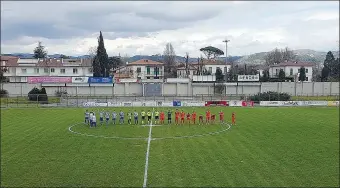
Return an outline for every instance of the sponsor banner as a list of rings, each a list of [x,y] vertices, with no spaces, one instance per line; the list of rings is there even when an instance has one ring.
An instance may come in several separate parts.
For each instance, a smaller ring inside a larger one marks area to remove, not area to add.
[[[285,106],[303,106],[303,105],[302,101],[282,101],[282,105]]]
[[[238,81],[242,81],[240,82],[244,81],[253,82],[258,82],[259,80],[259,75],[238,75]]]
[[[329,106],[339,106],[339,101],[328,101],[327,104]]]
[[[242,107],[253,107],[254,106],[254,102],[252,101],[242,101]]]
[[[90,77],[72,77],[72,83],[88,83],[88,78]]]
[[[260,106],[283,106],[283,105],[282,101],[260,101]]]
[[[205,106],[205,102],[189,102],[183,101],[182,104],[182,106],[194,107]]]
[[[88,83],[113,83],[113,78],[111,77],[89,77],[88,79]]]
[[[206,101],[205,104],[205,106],[229,106],[228,101]]]
[[[242,101],[236,100],[232,100],[230,101],[229,102],[229,106],[238,107],[242,107]]]
[[[157,102],[155,101],[146,101],[142,102],[136,101],[137,102],[132,102],[132,106],[139,107],[152,107],[157,106]]]
[[[70,77],[28,77],[27,80],[27,82],[31,84],[40,83],[70,83],[72,82],[72,78]]]
[[[121,102],[122,106],[127,107],[133,106],[133,103],[131,102],[122,102],[122,104]]]
[[[173,106],[173,102],[162,102],[162,106],[167,107],[172,107]]]
[[[84,102],[83,105],[85,107],[116,107],[121,106],[121,103],[115,102]]]
[[[302,105],[309,106],[327,106],[328,102],[327,104],[327,101],[301,101]]]
[[[173,106],[182,106],[181,101],[173,101]]]

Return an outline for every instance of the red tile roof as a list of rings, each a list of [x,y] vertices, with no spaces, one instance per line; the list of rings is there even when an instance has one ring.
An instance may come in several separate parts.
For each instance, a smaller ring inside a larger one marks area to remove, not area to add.
[[[315,66],[315,65],[314,63],[306,62],[285,62],[277,64],[269,66],[271,67],[275,67],[290,66],[300,66],[298,67],[305,66]]]
[[[18,57],[10,56],[0,56],[0,62],[1,60],[0,65],[1,66],[3,66],[3,64],[2,62],[5,61],[5,65],[4,66],[9,67],[18,66],[18,59],[19,59]]]
[[[163,63],[158,62],[146,59],[143,59],[136,61],[128,64],[128,66],[141,65],[149,65],[153,66],[158,65],[163,65]]]

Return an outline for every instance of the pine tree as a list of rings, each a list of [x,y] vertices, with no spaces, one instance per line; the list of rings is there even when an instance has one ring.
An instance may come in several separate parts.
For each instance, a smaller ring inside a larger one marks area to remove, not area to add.
[[[95,57],[93,61],[93,66],[94,76],[97,77],[108,77],[110,72],[109,60],[104,44],[103,35],[102,37],[102,33],[100,30],[100,35],[98,39],[98,43],[97,52]]]
[[[286,76],[285,77],[285,73],[283,69],[280,69],[279,75],[279,79],[281,82],[284,81]]]
[[[34,50],[34,58],[46,58],[47,56],[47,51],[45,50],[45,46],[42,46],[40,40],[38,44],[38,45]]]
[[[301,81],[302,82],[306,80],[306,75],[305,68],[303,67],[300,68],[299,81]]]

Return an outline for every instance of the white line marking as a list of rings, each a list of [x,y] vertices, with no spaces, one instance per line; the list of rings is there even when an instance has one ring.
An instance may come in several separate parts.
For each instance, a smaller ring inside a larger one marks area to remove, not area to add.
[[[80,135],[85,136],[97,138],[113,139],[132,140],[148,140],[148,137],[127,137],[109,136],[99,135],[95,135],[84,133],[77,132],[72,130],[73,127],[77,125],[83,124],[85,123],[76,123],[78,124],[71,125],[68,129],[71,133]],[[224,124],[228,127],[227,128],[214,132],[204,133],[206,134],[190,135],[181,136],[167,137],[160,137],[152,138],[152,140],[157,140],[174,139],[189,138],[202,137],[211,135],[215,135],[228,131],[231,127],[231,125],[229,124]],[[145,125],[141,127],[151,126],[149,125]],[[154,126],[156,125],[151,125]],[[222,126],[224,126],[223,124]]]
[[[149,133],[148,142],[146,155],[145,170],[144,175],[144,179],[143,188],[146,188],[147,184],[147,176],[148,170],[149,156],[151,141],[152,137],[151,139],[152,127],[152,122],[154,110],[154,107],[153,110],[151,118]]]

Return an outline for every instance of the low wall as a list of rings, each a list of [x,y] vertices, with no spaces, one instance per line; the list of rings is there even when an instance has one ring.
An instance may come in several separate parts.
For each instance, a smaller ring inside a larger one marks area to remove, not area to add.
[[[146,96],[143,92],[144,85],[140,83],[121,83],[115,84],[113,88],[111,84],[77,84],[73,83],[65,84],[44,84],[46,85],[38,84],[16,83],[3,83],[3,88],[8,91],[10,96],[27,96],[27,93],[34,87],[45,87],[48,95],[55,95],[55,92],[61,90],[66,90],[69,95],[96,96],[102,95],[111,96]],[[278,92],[286,92],[293,96],[324,96],[339,95],[339,82],[315,82],[305,83],[285,82],[279,83],[281,82],[268,82],[263,83],[224,83],[226,89],[224,95],[252,95],[261,92],[273,91]],[[209,95],[214,95],[214,84],[210,83],[162,83],[162,90],[161,95],[166,96],[186,96]]]

